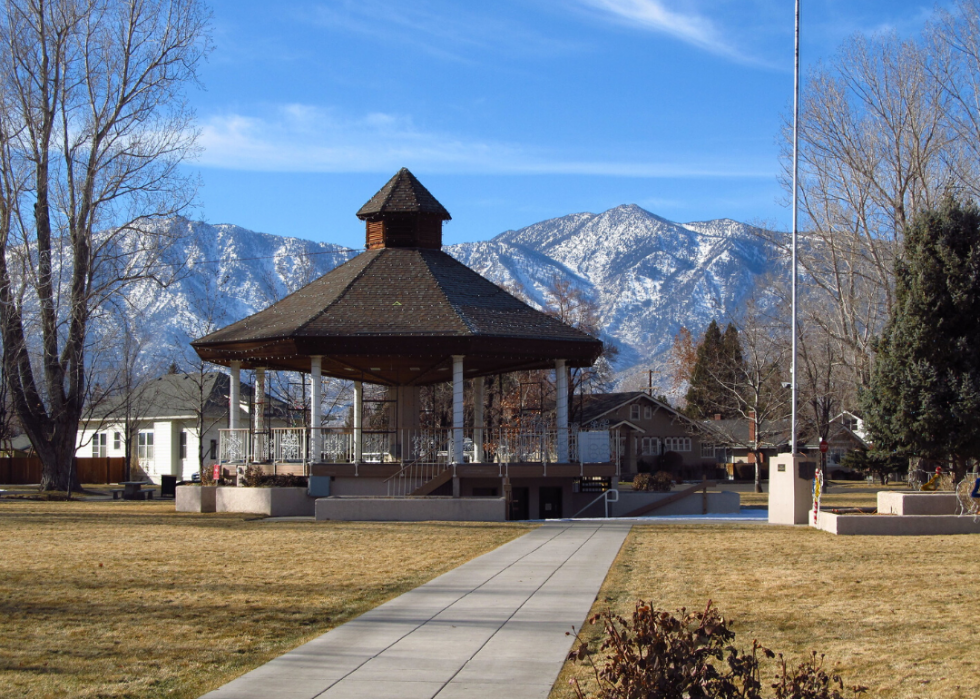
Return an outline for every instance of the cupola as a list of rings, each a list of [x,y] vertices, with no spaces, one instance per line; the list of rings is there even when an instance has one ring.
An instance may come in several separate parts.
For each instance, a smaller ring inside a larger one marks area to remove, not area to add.
[[[366,222],[366,246],[368,250],[383,248],[415,248],[442,249],[442,221],[451,220],[449,213],[407,168],[401,168],[357,213],[358,218]]]

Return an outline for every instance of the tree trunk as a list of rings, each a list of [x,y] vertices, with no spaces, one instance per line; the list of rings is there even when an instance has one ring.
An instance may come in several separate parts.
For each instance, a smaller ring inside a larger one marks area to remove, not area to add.
[[[32,440],[37,454],[42,464],[42,470],[40,487],[42,491],[78,492],[82,490],[75,465],[74,447],[77,426],[75,430],[61,429],[56,428],[56,436],[52,439],[46,439]]]
[[[755,458],[754,483],[755,487],[754,489],[755,493],[763,493],[761,473],[761,453],[757,452],[753,452]]]

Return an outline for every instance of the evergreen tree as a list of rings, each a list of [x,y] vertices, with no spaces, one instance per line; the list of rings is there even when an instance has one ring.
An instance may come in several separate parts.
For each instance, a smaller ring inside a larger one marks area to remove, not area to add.
[[[713,413],[713,407],[717,401],[717,387],[711,370],[716,365],[721,352],[722,335],[717,323],[714,318],[706,329],[703,339],[697,346],[695,363],[691,373],[688,390],[686,394],[686,412],[691,418],[702,419]]]
[[[900,452],[942,462],[952,460],[959,476],[965,471],[965,459],[980,457],[980,324],[980,212],[974,204],[963,206],[948,197],[937,210],[924,211],[916,216],[906,230],[903,254],[896,263],[895,304],[877,345],[869,387],[862,397],[867,419],[877,449]]]
[[[716,321],[712,320],[705,332],[704,337],[698,347],[686,398],[688,415],[696,419],[704,419],[720,413],[724,419],[738,417],[740,403],[737,393],[744,365],[742,350],[737,329],[730,323],[723,335]]]

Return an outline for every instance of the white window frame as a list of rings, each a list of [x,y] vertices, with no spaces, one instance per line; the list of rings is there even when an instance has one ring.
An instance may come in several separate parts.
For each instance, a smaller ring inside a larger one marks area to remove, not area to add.
[[[92,458],[106,458],[107,438],[107,433],[94,433],[92,440]]]
[[[122,436],[120,432],[114,432],[113,441],[113,450],[119,452],[122,448]]]
[[[154,433],[151,431],[140,431],[138,434],[138,459],[141,461],[151,461],[154,457]]]
[[[630,407],[630,420],[640,420],[640,404],[632,404]]]
[[[664,440],[664,452],[671,451],[680,453],[692,451],[691,438],[687,437],[666,437]]]
[[[187,443],[188,443],[186,430],[181,430],[179,434],[179,459],[187,459]]]

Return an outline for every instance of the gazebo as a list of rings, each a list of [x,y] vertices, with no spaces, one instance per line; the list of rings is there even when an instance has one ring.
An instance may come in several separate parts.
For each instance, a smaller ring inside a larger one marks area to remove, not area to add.
[[[615,476],[615,463],[607,448],[601,459],[584,459],[587,448],[568,429],[568,369],[593,365],[602,350],[601,341],[527,305],[442,251],[442,224],[451,218],[448,212],[408,170],[403,168],[356,213],[366,224],[366,251],[273,305],[191,343],[203,360],[231,368],[230,423],[221,435],[220,460],[224,463],[265,463],[276,469],[300,463],[306,475],[332,478],[334,494],[426,495],[452,483],[452,495],[460,495],[462,481],[472,479],[474,492],[489,493],[495,487],[475,485],[490,480],[509,492],[516,479],[564,479],[570,491],[571,479]],[[484,377],[534,368],[555,370],[557,394],[553,431],[532,434],[489,435],[484,424]],[[237,388],[241,369],[255,370],[256,396],[264,396],[266,369],[307,372],[311,383],[310,425],[302,428],[268,430],[259,398],[248,427],[242,424]],[[354,381],[353,425],[350,429],[321,427],[321,376]],[[419,387],[451,381],[453,388],[452,428],[443,432],[419,428]],[[393,428],[379,436],[364,427],[364,383],[388,387]],[[472,378],[473,421],[464,426],[464,385]],[[528,507],[519,503],[514,514],[527,516]]]

